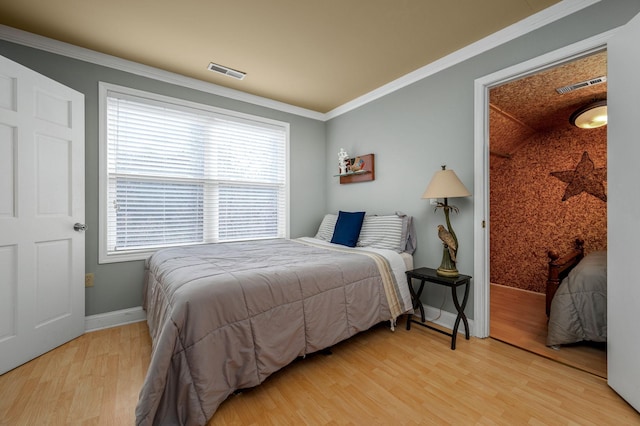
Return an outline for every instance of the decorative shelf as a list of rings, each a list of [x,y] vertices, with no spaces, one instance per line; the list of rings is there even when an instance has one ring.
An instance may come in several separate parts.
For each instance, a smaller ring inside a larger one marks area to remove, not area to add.
[[[354,164],[357,158],[362,161],[362,169],[354,172],[349,172],[345,174],[339,174],[334,176],[339,176],[340,184],[354,183],[359,182],[371,181],[375,180],[375,173],[374,154],[369,154],[365,155],[358,156],[349,159],[349,164]]]
[[[368,170],[358,170],[360,171],[353,172],[349,172],[342,174],[337,174],[333,176],[335,177],[340,177],[356,175],[368,173],[372,173]]]

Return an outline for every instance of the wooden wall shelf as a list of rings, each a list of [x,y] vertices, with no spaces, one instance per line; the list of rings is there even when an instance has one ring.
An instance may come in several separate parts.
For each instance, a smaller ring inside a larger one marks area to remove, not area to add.
[[[349,163],[353,164],[356,158],[360,158],[364,163],[362,171],[353,172],[345,174],[338,175],[340,180],[340,184],[343,184],[359,182],[371,181],[375,180],[375,173],[374,154],[367,154],[358,156],[349,159]]]

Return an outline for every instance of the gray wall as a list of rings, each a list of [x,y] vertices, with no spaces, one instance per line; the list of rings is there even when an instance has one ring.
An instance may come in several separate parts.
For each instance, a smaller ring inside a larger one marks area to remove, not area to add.
[[[85,94],[86,141],[85,146],[86,223],[88,227],[86,234],[86,272],[95,274],[94,287],[86,289],[86,316],[140,306],[142,301],[143,261],[136,261],[106,264],[98,264],[98,83],[102,81],[193,101],[282,121],[290,123],[291,193],[290,228],[292,237],[314,235],[321,220],[325,207],[324,173],[325,169],[325,124],[322,122],[165,83],[124,72],[7,42],[0,40],[0,54]]]
[[[438,267],[441,256],[441,247],[434,228],[444,221],[441,211],[435,213],[428,201],[420,198],[433,173],[443,164],[454,170],[470,191],[474,188],[473,107],[473,84],[475,79],[624,24],[640,10],[638,0],[603,0],[597,4],[555,23],[445,70],[325,123],[173,85],[0,40],[0,54],[84,93],[86,105],[86,222],[89,227],[86,237],[86,271],[95,273],[95,287],[86,289],[86,316],[141,305],[143,265],[141,261],[98,265],[98,82],[103,81],[262,116],[291,123],[291,237],[314,235],[323,213],[341,210],[362,210],[382,214],[399,210],[415,216],[419,237],[419,247],[415,257],[415,265]],[[335,177],[338,151],[342,146],[351,154],[376,153],[376,181],[341,185]],[[452,215],[452,224],[460,240],[459,269],[464,273],[473,274],[473,197],[452,200],[460,209],[460,215]],[[448,295],[441,288],[429,288],[424,301],[435,307],[445,300],[445,310],[454,311]],[[466,311],[473,317],[471,302]]]
[[[454,170],[468,189],[474,192],[474,80],[481,77],[620,26],[640,11],[640,3],[636,0],[605,0],[563,19],[417,82],[393,93],[333,119],[327,123],[327,168],[325,180],[327,187],[327,211],[343,210],[385,213],[400,210],[415,217],[418,234],[418,249],[415,254],[415,265],[438,268],[442,255],[442,245],[437,237],[436,226],[445,222],[442,211],[434,212],[434,208],[421,196],[433,174],[443,164]],[[451,220],[460,244],[458,268],[462,272],[473,276],[474,201],[472,197],[449,200],[461,209],[458,215],[452,214]],[[376,157],[376,180],[371,182],[340,185],[336,178],[329,177],[336,171],[337,153],[341,147],[352,155],[374,153]],[[438,307],[445,301],[445,310],[455,312],[448,289],[431,285],[422,300],[432,306]],[[466,311],[473,319],[473,292]]]

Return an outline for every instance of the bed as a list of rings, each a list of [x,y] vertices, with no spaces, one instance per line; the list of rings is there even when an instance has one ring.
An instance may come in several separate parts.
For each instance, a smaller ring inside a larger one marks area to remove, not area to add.
[[[547,283],[547,301],[548,327],[546,345],[558,349],[560,345],[571,344],[585,341],[596,342],[606,342],[607,338],[607,251],[594,251],[584,256],[584,242],[577,238],[573,251],[561,257],[555,252],[549,252],[549,275]]]
[[[349,245],[332,242],[340,225],[343,212],[325,216],[315,237],[212,244],[162,249],[147,259],[143,302],[152,341],[151,361],[136,408],[136,425],[172,424],[203,425],[211,418],[220,404],[235,391],[257,386],[272,374],[298,358],[328,348],[385,320],[393,331],[397,317],[413,310],[404,272],[411,267],[415,240],[411,218],[405,215],[367,216],[362,220],[359,237]]]

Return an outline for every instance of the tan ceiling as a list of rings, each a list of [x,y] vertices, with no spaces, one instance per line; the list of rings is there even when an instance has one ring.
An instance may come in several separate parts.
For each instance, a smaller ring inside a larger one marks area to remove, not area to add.
[[[559,0],[482,0],[433,1],[423,0],[182,0],[54,0],[0,0],[0,23],[12,27],[132,61],[323,113],[331,110],[559,2]],[[246,79],[239,81],[207,71],[209,61],[248,73]]]

